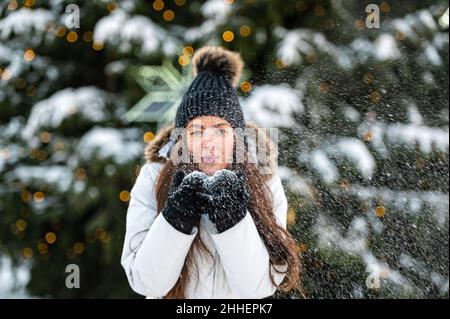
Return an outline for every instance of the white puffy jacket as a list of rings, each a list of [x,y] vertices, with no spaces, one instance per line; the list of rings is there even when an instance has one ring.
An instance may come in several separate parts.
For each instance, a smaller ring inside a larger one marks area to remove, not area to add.
[[[134,291],[149,298],[161,298],[167,294],[178,280],[187,254],[195,237],[199,235],[204,243],[213,254],[215,261],[198,255],[196,260],[199,267],[199,279],[189,282],[185,292],[186,298],[263,298],[273,295],[276,289],[270,279],[270,267],[277,285],[283,281],[285,275],[277,273],[270,264],[268,252],[258,232],[255,224],[249,212],[239,223],[222,233],[217,233],[206,215],[202,215],[199,228],[195,227],[191,234],[185,234],[172,227],[162,214],[157,214],[157,206],[155,190],[155,184],[163,164],[154,162],[145,164],[141,169],[132,191],[127,215],[126,232],[121,263],[125,270],[130,285]],[[286,229],[287,209],[287,202],[280,179],[277,175],[273,175],[268,184],[274,198],[274,213],[279,224]]]

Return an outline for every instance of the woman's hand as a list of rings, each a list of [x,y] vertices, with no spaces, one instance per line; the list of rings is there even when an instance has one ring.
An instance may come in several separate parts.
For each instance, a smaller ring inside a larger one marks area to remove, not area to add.
[[[180,170],[175,173],[172,182],[172,187],[165,206],[162,213],[168,222],[176,229],[186,234],[191,234],[194,225],[198,225],[200,220],[201,215],[209,205],[210,199],[205,188],[205,179],[204,174],[195,172],[185,176],[184,172]]]
[[[245,174],[243,171],[239,170],[235,172],[233,171],[224,169],[217,172],[211,179],[209,183],[209,194],[211,195],[210,208],[208,210],[209,218],[215,225],[219,233],[223,232],[235,225],[245,217],[250,194],[248,190]]]

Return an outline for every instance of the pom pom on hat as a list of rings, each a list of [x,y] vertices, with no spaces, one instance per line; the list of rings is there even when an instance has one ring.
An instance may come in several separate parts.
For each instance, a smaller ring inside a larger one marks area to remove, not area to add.
[[[213,73],[224,74],[230,81],[234,87],[236,87],[241,76],[244,64],[239,53],[228,50],[221,47],[217,47],[207,46],[208,47],[203,47],[196,51],[192,59],[194,76],[203,71],[208,71]]]

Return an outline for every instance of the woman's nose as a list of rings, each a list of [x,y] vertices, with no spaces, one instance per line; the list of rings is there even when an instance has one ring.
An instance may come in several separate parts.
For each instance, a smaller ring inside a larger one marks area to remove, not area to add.
[[[214,138],[213,134],[207,133],[208,134],[204,134],[202,137],[201,145],[203,150],[210,150],[214,148],[215,141]]]
[[[202,149],[205,150],[212,150],[214,147],[214,141],[213,143],[212,139],[207,139],[209,140],[203,140],[201,144]]]
[[[214,134],[213,130],[207,129],[203,131],[202,138],[202,142],[205,143],[211,143],[214,139]]]

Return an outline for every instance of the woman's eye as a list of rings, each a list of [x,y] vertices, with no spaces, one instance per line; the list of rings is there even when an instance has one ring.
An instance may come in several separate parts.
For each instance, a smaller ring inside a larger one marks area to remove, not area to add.
[[[191,134],[191,136],[201,136],[202,132],[200,131],[192,131]]]
[[[218,136],[222,136],[226,134],[227,133],[225,129],[218,129],[216,133]]]

